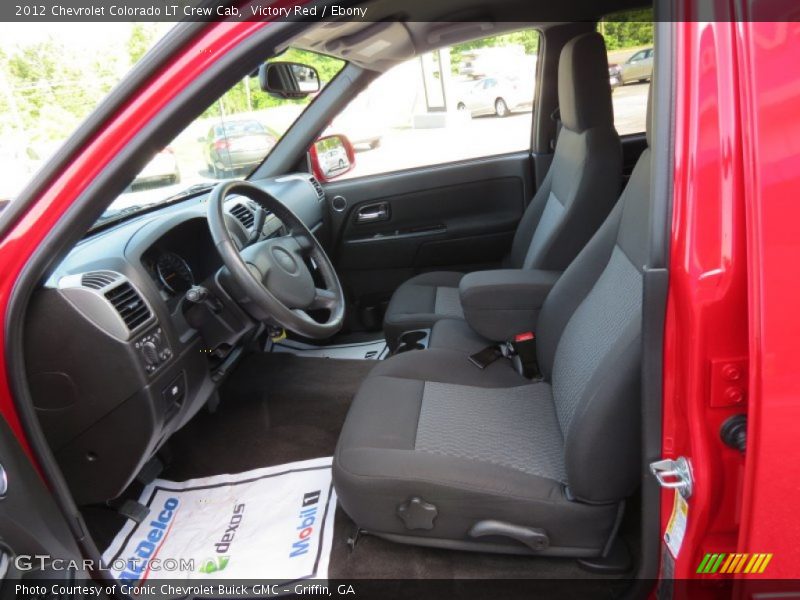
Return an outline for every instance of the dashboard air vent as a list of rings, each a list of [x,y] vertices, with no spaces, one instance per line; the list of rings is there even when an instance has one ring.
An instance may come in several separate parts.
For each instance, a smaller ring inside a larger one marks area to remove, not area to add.
[[[325,197],[325,193],[323,188],[319,181],[312,175],[309,179],[317,194],[319,200],[322,201]]]
[[[119,275],[112,271],[95,271],[86,273],[81,276],[81,285],[87,288],[97,290],[101,289],[112,283],[118,279]]]
[[[248,207],[240,203],[238,203],[232,207],[230,211],[233,216],[248,230],[249,230],[253,227],[255,218],[253,212]]]
[[[151,313],[147,305],[139,294],[127,280],[111,290],[107,291],[104,295],[118,312],[130,331],[132,331],[150,319]]]

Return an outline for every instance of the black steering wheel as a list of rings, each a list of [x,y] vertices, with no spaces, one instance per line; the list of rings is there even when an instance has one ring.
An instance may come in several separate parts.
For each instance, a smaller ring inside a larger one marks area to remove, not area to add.
[[[343,324],[345,300],[341,285],[330,261],[320,244],[298,216],[270,194],[248,182],[235,180],[219,183],[211,193],[208,214],[209,227],[215,244],[234,284],[234,290],[229,290],[253,316],[261,320],[273,320],[277,324],[302,336],[317,339],[327,338],[338,332]],[[262,208],[276,216],[288,231],[288,235],[256,242],[241,249],[227,228],[224,207],[225,201],[232,194],[243,196],[258,203]],[[326,288],[316,287],[312,274],[305,261],[310,258],[315,262]],[[331,313],[326,322],[320,324],[306,312],[314,309],[326,309]]]

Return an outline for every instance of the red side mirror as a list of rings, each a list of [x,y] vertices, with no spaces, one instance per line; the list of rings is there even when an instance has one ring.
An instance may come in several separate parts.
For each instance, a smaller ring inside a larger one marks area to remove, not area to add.
[[[338,134],[318,138],[309,150],[310,161],[313,175],[322,182],[327,182],[352,170],[356,164],[354,147],[345,135]]]

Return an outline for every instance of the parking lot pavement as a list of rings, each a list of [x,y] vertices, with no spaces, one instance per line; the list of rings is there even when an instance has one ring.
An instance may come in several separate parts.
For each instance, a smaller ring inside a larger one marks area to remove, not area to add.
[[[417,167],[524,150],[530,146],[531,112],[512,114],[504,119],[493,116],[470,118],[466,116],[447,127],[431,129],[391,128],[386,130],[379,146],[375,149],[356,152],[356,168],[343,177],[355,177]],[[180,184],[126,193],[118,199],[116,206],[123,207],[141,203],[159,201],[196,183],[215,182],[209,174],[196,141],[192,136],[184,136],[184,142],[172,144],[179,159],[182,178]],[[621,135],[644,132],[648,84],[632,84],[615,89],[612,96],[617,130]]]
[[[649,88],[649,83],[637,83],[618,87],[613,91],[612,98],[614,110],[616,129],[620,135],[644,132],[645,128],[647,99]]]

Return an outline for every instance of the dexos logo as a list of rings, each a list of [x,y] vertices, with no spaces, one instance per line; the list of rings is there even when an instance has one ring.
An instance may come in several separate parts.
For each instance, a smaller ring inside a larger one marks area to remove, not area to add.
[[[214,558],[209,558],[203,561],[198,571],[205,574],[210,574],[224,570],[227,566],[230,560],[228,556],[221,556]]]

